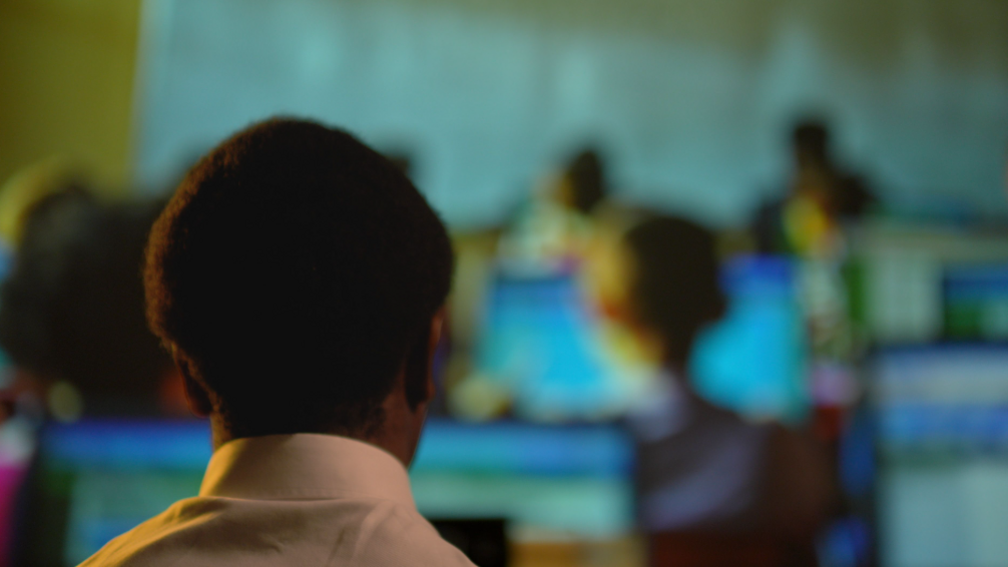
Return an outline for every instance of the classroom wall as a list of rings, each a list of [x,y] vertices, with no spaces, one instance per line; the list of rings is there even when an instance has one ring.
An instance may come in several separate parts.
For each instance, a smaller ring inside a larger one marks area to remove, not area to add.
[[[723,224],[742,223],[761,200],[781,190],[788,169],[787,130],[798,114],[825,113],[834,119],[839,157],[869,176],[885,199],[900,206],[964,210],[1008,218],[1002,183],[1008,136],[1008,2],[993,0],[745,0],[515,0],[290,0],[280,3],[233,0],[149,0],[156,7],[144,60],[137,159],[139,177],[152,187],[169,178],[219,138],[253,120],[277,113],[308,115],[348,127],[382,148],[412,151],[418,182],[451,223],[462,226],[497,222],[525,196],[537,178],[587,140],[599,144],[609,158],[614,180],[624,197]]]
[[[450,220],[460,225],[492,222],[528,192],[535,179],[585,141],[598,142],[609,156],[619,189],[633,199],[694,213],[716,222],[739,222],[762,199],[778,190],[788,162],[783,146],[788,123],[799,113],[823,111],[835,117],[840,156],[872,176],[885,196],[893,201],[947,203],[1008,217],[1001,191],[1008,133],[1008,3],[995,0],[776,0],[704,2],[685,0],[516,0],[508,3],[479,0],[291,0],[284,2],[221,0],[147,0],[139,81],[135,80],[141,0],[6,0],[0,3],[0,183],[24,166],[55,154],[86,165],[103,186],[120,188],[131,181],[161,189],[189,162],[222,136],[255,118],[278,112],[307,114],[348,126],[381,146],[412,151],[420,182]]]

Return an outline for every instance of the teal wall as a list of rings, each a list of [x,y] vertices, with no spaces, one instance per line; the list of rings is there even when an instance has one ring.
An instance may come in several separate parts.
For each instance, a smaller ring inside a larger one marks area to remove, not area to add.
[[[304,114],[349,127],[380,147],[412,149],[419,183],[452,224],[469,227],[495,221],[527,192],[536,179],[585,140],[596,140],[610,158],[614,179],[625,198],[691,213],[718,224],[740,224],[764,196],[778,190],[787,171],[786,135],[789,124],[799,113],[820,112],[833,116],[840,157],[870,175],[886,198],[901,205],[953,201],[986,214],[1008,217],[1002,186],[1008,140],[1008,2],[993,0],[720,0],[712,3],[681,0],[525,0],[492,3],[487,0],[292,0],[281,2],[239,0],[147,0],[135,145],[139,180],[153,187],[177,176],[181,165],[232,131],[258,118],[277,113]]]

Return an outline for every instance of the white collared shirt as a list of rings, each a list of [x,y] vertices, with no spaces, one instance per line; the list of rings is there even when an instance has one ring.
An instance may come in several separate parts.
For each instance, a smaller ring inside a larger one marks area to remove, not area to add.
[[[164,512],[110,542],[80,567],[142,567],[374,566],[475,567],[459,550],[442,539],[432,525],[418,513],[411,493],[407,471],[397,458],[381,449],[360,441],[331,435],[297,434],[237,439],[223,445],[212,455],[198,496],[178,501]]]

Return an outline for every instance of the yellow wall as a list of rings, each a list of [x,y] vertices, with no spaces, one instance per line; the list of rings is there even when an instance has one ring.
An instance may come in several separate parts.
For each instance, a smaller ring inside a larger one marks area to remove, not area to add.
[[[130,164],[131,107],[141,0],[1,0],[0,5],[0,185],[19,169],[49,156],[60,155],[81,164],[96,182],[106,187],[122,188],[128,180]]]

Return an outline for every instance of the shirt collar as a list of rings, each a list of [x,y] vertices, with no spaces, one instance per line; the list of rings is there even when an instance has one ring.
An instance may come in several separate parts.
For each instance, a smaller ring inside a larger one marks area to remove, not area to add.
[[[334,435],[312,434],[293,434],[234,439],[219,447],[211,458],[200,489],[200,495],[263,500],[307,499],[325,499],[343,497],[367,497],[391,500],[415,508],[406,469],[396,457],[380,448],[361,441]]]

